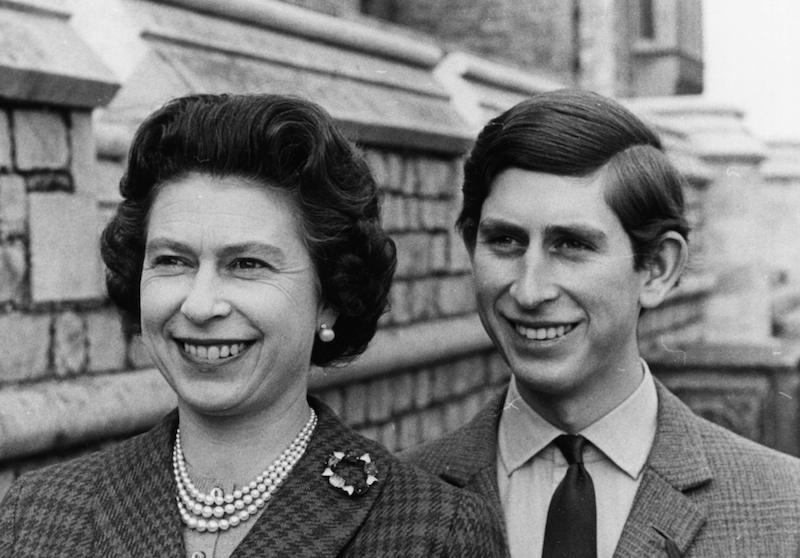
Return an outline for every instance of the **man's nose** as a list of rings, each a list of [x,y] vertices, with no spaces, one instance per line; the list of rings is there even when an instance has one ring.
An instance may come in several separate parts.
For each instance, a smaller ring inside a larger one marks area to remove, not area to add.
[[[526,253],[525,257],[520,259],[518,263],[516,277],[510,287],[510,294],[521,307],[533,308],[545,302],[555,300],[560,292],[557,285],[555,269],[547,254],[543,254],[530,248]]]
[[[191,283],[181,306],[181,312],[192,322],[199,325],[215,318],[227,316],[231,310],[231,304],[225,299],[222,282],[216,269],[211,265],[201,264]]]

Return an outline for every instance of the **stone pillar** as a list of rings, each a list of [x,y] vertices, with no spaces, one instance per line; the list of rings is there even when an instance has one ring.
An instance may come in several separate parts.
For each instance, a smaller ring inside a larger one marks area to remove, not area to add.
[[[800,220],[800,141],[770,142],[767,146],[767,158],[762,167],[765,182],[763,202],[760,208],[765,237],[764,254],[770,263],[772,271],[772,296],[773,326],[775,335],[783,338],[800,339],[800,236],[797,231]]]
[[[92,327],[92,316],[103,314],[102,272],[98,251],[98,213],[96,200],[91,194],[96,179],[91,110],[110,101],[118,87],[110,73],[69,26],[70,13],[64,10],[61,2],[41,0],[0,2],[0,33],[4,47],[0,51],[0,344],[6,353],[0,364],[0,391],[4,384],[75,374],[94,367],[93,358],[106,365],[119,365],[119,358],[109,353],[117,351],[124,355],[124,342],[120,330]]]
[[[766,256],[767,247],[771,240],[765,232],[762,198],[765,187],[761,167],[766,155],[764,143],[752,135],[743,122],[743,113],[735,108],[719,105],[699,97],[677,97],[647,100],[636,105],[667,120],[670,124],[684,131],[694,146],[699,157],[713,172],[713,177],[703,195],[704,213],[706,218],[703,260],[695,260],[694,265],[716,277],[716,287],[706,306],[706,341],[767,343],[772,337],[770,298],[771,264]]]

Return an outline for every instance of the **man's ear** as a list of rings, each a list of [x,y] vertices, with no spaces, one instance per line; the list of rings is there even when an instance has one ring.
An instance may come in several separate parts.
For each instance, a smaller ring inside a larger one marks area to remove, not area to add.
[[[644,308],[655,308],[664,300],[669,292],[677,283],[685,267],[688,257],[688,246],[685,238],[675,231],[669,231],[662,236],[654,253],[648,257],[644,270],[646,274],[643,286],[640,292],[639,303]]]

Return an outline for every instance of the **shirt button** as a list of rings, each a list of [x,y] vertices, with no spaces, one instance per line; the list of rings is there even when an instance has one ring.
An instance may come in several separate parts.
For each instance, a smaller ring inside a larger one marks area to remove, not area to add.
[[[191,558],[206,558],[206,554],[204,552],[200,551],[197,551],[192,553]]]

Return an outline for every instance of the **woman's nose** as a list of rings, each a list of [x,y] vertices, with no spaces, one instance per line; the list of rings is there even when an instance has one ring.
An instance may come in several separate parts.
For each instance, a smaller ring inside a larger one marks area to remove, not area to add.
[[[537,254],[529,251],[524,258],[520,259],[516,272],[516,276],[510,287],[509,292],[512,297],[522,308],[533,308],[545,302],[554,300],[558,297],[559,292],[552,263],[546,255]]]
[[[227,316],[231,311],[231,304],[224,298],[221,282],[217,272],[210,266],[201,265],[196,274],[181,306],[181,313],[194,323],[201,324],[212,319]]]

